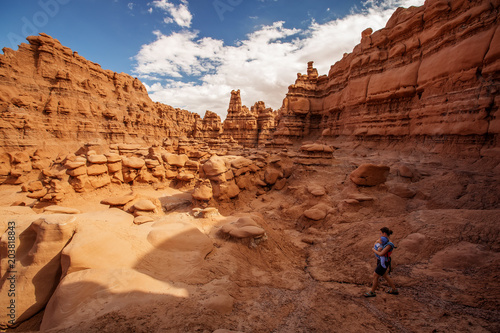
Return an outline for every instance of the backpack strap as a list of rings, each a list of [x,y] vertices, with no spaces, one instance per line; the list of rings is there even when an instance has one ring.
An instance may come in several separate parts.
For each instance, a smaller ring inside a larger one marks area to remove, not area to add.
[[[391,246],[391,250],[386,253],[385,257],[390,257],[392,253],[392,252],[396,247],[393,243],[389,241],[390,242],[387,242],[384,246],[384,248],[390,245]]]

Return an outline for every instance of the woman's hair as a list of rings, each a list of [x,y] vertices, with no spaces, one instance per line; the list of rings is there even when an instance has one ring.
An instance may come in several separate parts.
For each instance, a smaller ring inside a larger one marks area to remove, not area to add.
[[[380,229],[381,232],[387,234],[389,236],[394,232],[387,227],[384,227]]]

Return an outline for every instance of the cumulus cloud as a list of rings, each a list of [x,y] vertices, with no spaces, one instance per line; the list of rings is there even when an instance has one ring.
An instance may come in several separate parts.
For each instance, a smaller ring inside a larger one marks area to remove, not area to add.
[[[153,43],[142,46],[140,51],[136,56],[137,65],[135,71],[143,75],[156,75],[176,77],[181,77],[184,75],[192,76],[193,75],[198,76],[203,75],[216,68],[216,67],[222,59],[223,45],[222,41],[210,38],[204,38],[198,39],[198,33],[195,31],[184,30],[179,32],[174,32],[167,36],[158,31],[153,32],[158,37]]]
[[[153,100],[199,113],[203,116],[206,110],[214,111],[224,119],[226,115],[231,90],[240,89],[243,103],[249,107],[259,100],[264,101],[268,107],[279,108],[290,84],[294,83],[297,71],[305,73],[308,61],[313,61],[320,74],[327,74],[330,66],[340,59],[345,52],[351,52],[354,46],[358,44],[363,30],[370,27],[375,31],[385,26],[387,21],[398,6],[422,5],[424,0],[370,0],[365,4],[365,8],[352,13],[346,17],[321,24],[313,20],[306,29],[285,28],[285,22],[280,21],[261,27],[248,35],[234,46],[225,45],[223,41],[211,38],[200,38],[197,31],[184,30],[166,35],[155,30],[156,40],[149,44],[143,45],[135,58],[137,64],[134,71],[139,77],[151,81],[146,87]]]
[[[164,20],[165,23],[175,23],[181,27],[187,28],[191,27],[192,15],[188,8],[188,0],[181,0],[180,4],[176,5],[168,0],[154,0],[151,4],[155,7],[164,11],[167,15]]]

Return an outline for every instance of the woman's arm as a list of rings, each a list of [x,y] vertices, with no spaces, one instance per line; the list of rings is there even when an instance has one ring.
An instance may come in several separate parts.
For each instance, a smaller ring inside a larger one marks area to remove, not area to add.
[[[392,246],[391,245],[387,245],[385,248],[380,251],[379,251],[374,248],[373,249],[373,253],[374,251],[377,255],[382,256],[383,256],[392,250]]]

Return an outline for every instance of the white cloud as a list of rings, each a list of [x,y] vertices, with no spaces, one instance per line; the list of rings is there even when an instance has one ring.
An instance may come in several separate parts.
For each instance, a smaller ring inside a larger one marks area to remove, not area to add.
[[[164,22],[168,24],[169,23],[175,23],[180,26],[188,29],[191,25],[192,15],[188,8],[188,0],[181,0],[181,3],[178,5],[173,4],[168,0],[156,0],[152,2],[153,6],[162,10],[169,16],[165,17]]]
[[[330,66],[340,59],[345,52],[350,52],[360,41],[362,31],[369,27],[375,31],[385,26],[387,21],[398,6],[422,5],[424,0],[394,0],[376,1],[370,0],[363,11],[351,14],[343,18],[320,24],[314,21],[304,30],[284,28],[284,22],[276,22],[268,26],[264,26],[250,34],[235,46],[227,46],[220,40],[209,38],[199,38],[197,31],[172,32],[169,36],[156,31],[156,40],[150,44],[143,45],[136,57],[137,65],[134,72],[144,79],[158,79],[158,81],[147,88],[153,100],[199,113],[203,116],[206,110],[214,111],[224,119],[226,115],[231,90],[240,89],[243,104],[249,107],[259,100],[264,101],[268,107],[279,108],[290,84],[294,83],[297,72],[306,73],[307,61],[314,61],[320,75],[327,74]],[[182,82],[179,78],[190,79],[189,82]]]
[[[209,38],[205,38],[197,39],[198,33],[195,31],[184,30],[180,32],[175,32],[167,36],[158,31],[153,32],[157,37],[156,41],[150,44],[143,45],[135,58],[138,64],[134,71],[143,75],[159,75],[177,77],[182,78],[183,74],[200,76],[216,68],[221,53],[223,49],[222,41]]]

